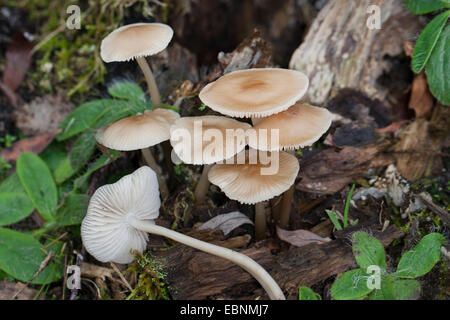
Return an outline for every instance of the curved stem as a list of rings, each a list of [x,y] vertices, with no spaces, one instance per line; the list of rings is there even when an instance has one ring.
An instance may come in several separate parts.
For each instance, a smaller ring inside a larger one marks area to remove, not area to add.
[[[167,199],[169,195],[169,191],[166,183],[164,179],[161,174],[160,169],[150,149],[151,148],[143,148],[145,149],[141,149],[142,154],[148,166],[154,170],[157,176],[159,186],[162,199]]]
[[[255,204],[255,240],[257,241],[261,240],[265,238],[266,228],[266,220],[265,207],[264,202],[260,202]]]
[[[152,72],[145,58],[146,57],[137,57],[136,60],[144,75],[147,83],[151,98],[152,102],[156,109],[161,107],[161,100],[159,91],[155,80]]]
[[[283,195],[281,203],[281,212],[279,218],[278,225],[279,227],[284,229],[288,227],[290,217],[292,202],[295,189],[295,185],[293,184]]]
[[[285,300],[284,294],[278,285],[266,270],[252,259],[245,255],[227,248],[222,247],[202,241],[196,239],[177,232],[157,225],[149,221],[144,221],[133,218],[129,218],[129,223],[134,227],[139,230],[166,237],[199,250],[203,251],[228,260],[240,266],[252,275],[262,286],[272,300]]]
[[[203,169],[202,174],[194,192],[195,197],[195,201],[198,205],[204,202],[208,191],[209,189],[210,183],[208,179],[208,173],[213,165],[204,165]]]

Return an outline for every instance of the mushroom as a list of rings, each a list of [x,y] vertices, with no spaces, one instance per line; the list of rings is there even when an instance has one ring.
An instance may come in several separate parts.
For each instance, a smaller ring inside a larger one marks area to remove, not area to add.
[[[203,203],[209,188],[208,173],[212,164],[228,159],[245,149],[247,144],[246,137],[246,131],[252,127],[249,124],[232,119],[220,116],[202,116],[198,117],[184,117],[177,120],[170,128],[170,141],[175,153],[184,163],[198,165],[204,165],[203,171],[194,193],[196,203]]]
[[[299,164],[296,157],[282,151],[269,153],[271,161],[263,161],[264,152],[252,149],[246,150],[235,156],[235,164],[217,164],[212,167],[208,174],[209,181],[217,186],[226,194],[228,198],[247,204],[255,204],[255,237],[258,241],[264,237],[265,229],[265,210],[261,203],[281,194],[290,188],[294,183],[299,170]],[[274,173],[273,169],[274,161],[276,162],[277,167]],[[254,159],[256,153],[258,158]]]
[[[124,176],[116,183],[102,186],[95,191],[89,203],[87,213],[81,224],[81,237],[86,250],[99,261],[103,262],[130,263],[134,258],[130,251],[135,250],[141,253],[145,250],[148,238],[147,233],[163,236],[205,252],[209,253],[236,263],[256,278],[266,291],[271,299],[285,300],[285,298],[282,291],[267,271],[252,259],[245,255],[229,249],[198,240],[172,230],[156,225],[154,220],[159,216],[160,201],[156,174],[150,167],[143,166],[131,174]]]
[[[144,75],[149,89],[151,98],[155,108],[159,108],[161,104],[160,94],[153,75],[145,57],[156,54],[162,51],[167,47],[173,36],[173,31],[171,27],[165,24],[159,23],[137,23],[123,26],[115,30],[102,40],[100,54],[104,62],[115,62],[128,61],[132,59],[136,60]]]
[[[98,143],[111,149],[122,151],[131,151],[140,149],[147,163],[157,174],[159,185],[161,189],[161,195],[164,199],[168,197],[169,193],[167,185],[159,170],[157,163],[152,154],[150,147],[158,144],[170,138],[170,126],[180,117],[179,114],[171,110],[159,108],[160,109],[146,110],[143,114],[139,114],[130,117],[124,118],[98,130],[95,137]]]
[[[251,148],[266,151],[292,150],[312,145],[328,130],[331,125],[332,119],[331,113],[326,109],[300,103],[297,103],[285,111],[276,114],[263,119],[258,123],[253,126],[255,134],[248,137],[248,143]],[[294,190],[294,184],[283,196],[281,207],[281,212],[274,212],[275,219],[281,228],[286,228],[289,221],[290,212]],[[277,141],[271,141],[271,135],[266,135],[265,132],[270,132],[273,130],[278,130],[278,137]],[[264,137],[259,137],[263,133]]]

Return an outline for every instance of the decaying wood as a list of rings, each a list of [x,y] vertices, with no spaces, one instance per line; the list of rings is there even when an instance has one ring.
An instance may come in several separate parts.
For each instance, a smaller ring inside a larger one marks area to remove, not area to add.
[[[168,273],[167,280],[170,284],[169,289],[173,299],[213,299],[225,296],[233,298],[241,297],[254,298],[255,290],[260,293],[260,286],[252,276],[231,262],[190,248],[183,245],[178,244],[169,250],[156,253]],[[238,251],[252,258],[264,267],[274,278],[278,282],[289,298],[296,298],[298,287],[302,285],[312,285],[347,270],[355,263],[350,243],[343,239],[338,239],[322,244],[310,244],[300,248],[292,247],[284,254],[277,256],[271,254],[271,250],[261,242],[254,247]],[[403,236],[403,232],[394,226],[390,226],[383,233],[373,231],[374,236],[378,238],[386,246],[393,240]],[[267,299],[263,294],[262,298]]]
[[[402,42],[397,39],[409,40],[414,39],[416,35],[423,27],[418,18],[409,13],[405,8],[402,0],[370,0],[354,1],[338,0],[328,2],[315,19],[304,41],[291,57],[290,68],[305,72],[310,80],[310,86],[304,99],[315,104],[321,105],[343,88],[351,88],[360,90],[373,98],[378,98],[388,106],[394,106],[402,93],[400,89],[407,90],[408,82],[405,88],[393,88],[391,80],[387,86],[381,86],[379,79],[381,75],[390,73],[392,67],[387,57],[394,57],[402,54],[403,50]],[[372,5],[378,6],[381,10],[381,29],[371,29],[367,27],[367,21],[370,17],[367,8]],[[395,78],[399,73],[394,71],[391,75]],[[399,85],[400,81],[395,81],[395,86]]]
[[[358,148],[347,146],[340,150],[336,149],[326,149],[304,160],[300,165],[301,169],[298,176],[296,187],[299,190],[315,193],[326,194],[334,194],[346,185],[351,182],[354,178],[370,168],[381,167],[386,166],[395,160],[388,154],[383,153],[387,146],[386,143],[380,143]]]

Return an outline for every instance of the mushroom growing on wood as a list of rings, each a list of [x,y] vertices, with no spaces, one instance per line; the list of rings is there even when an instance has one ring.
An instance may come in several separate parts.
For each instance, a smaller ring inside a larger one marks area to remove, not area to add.
[[[142,114],[138,114],[130,117],[124,118],[98,130],[96,134],[96,138],[97,142],[111,149],[122,151],[131,151],[140,149],[147,163],[157,174],[159,185],[161,189],[161,196],[165,199],[169,195],[167,185],[159,170],[157,163],[152,154],[150,147],[158,144],[169,139],[170,135],[170,127],[176,120],[180,118],[179,114],[174,111],[160,108],[161,109],[147,110]]]
[[[284,294],[268,272],[252,259],[245,255],[229,249],[201,241],[169,229],[156,225],[154,220],[159,216],[160,201],[156,174],[151,168],[144,166],[129,175],[123,177],[116,183],[103,186],[97,189],[90,201],[86,215],[81,225],[81,234],[83,243],[87,251],[98,260],[102,262],[131,263],[134,258],[130,251],[135,250],[141,253],[145,250],[148,238],[147,233],[163,236],[197,249],[231,261],[242,267],[253,276],[263,287],[271,299],[285,300]]]
[[[204,165],[203,171],[194,193],[196,203],[203,203],[209,187],[208,174],[212,164],[228,159],[245,149],[247,144],[246,131],[252,127],[249,124],[225,117],[217,116],[203,116],[199,117],[184,117],[177,120],[170,128],[170,141],[174,151],[177,155],[184,163],[198,165]]]
[[[160,23],[137,23],[123,26],[115,30],[102,40],[100,54],[104,62],[117,62],[128,61],[132,59],[136,60],[144,75],[150,92],[151,98],[155,108],[159,108],[161,104],[160,94],[153,75],[145,57],[156,54],[162,51],[167,47],[173,36],[173,31],[170,26]]]
[[[283,151],[270,153],[271,160],[264,163],[262,159],[263,152],[252,149],[246,150],[235,156],[235,160],[234,164],[217,164],[212,167],[208,175],[209,181],[220,188],[226,194],[228,198],[247,204],[255,204],[255,237],[258,241],[264,237],[265,229],[265,215],[264,208],[260,203],[281,194],[290,188],[294,183],[299,170],[299,164],[297,158]],[[250,160],[252,152],[258,154],[257,161]],[[275,172],[271,172],[272,167],[276,161],[277,168]]]
[[[300,103],[299,102],[285,111],[276,114],[263,119],[253,126],[255,134],[248,137],[248,142],[250,147],[255,149],[267,151],[292,150],[311,145],[317,141],[331,126],[332,116],[330,112],[326,109]],[[278,225],[282,228],[286,228],[289,222],[292,200],[294,192],[294,184],[283,196],[281,207],[281,212],[273,212]],[[267,135],[263,140],[259,135],[272,130],[278,130],[279,133],[277,141],[271,141],[271,135]]]

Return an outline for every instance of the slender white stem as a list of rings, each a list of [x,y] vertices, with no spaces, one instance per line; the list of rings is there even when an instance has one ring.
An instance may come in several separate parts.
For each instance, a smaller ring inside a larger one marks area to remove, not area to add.
[[[208,173],[212,167],[212,165],[204,165],[201,176],[194,192],[195,198],[196,203],[199,204],[203,203],[205,200],[207,193],[209,189],[210,183],[208,179]]]
[[[162,176],[160,169],[150,149],[151,148],[149,148],[140,149],[145,161],[148,165],[148,166],[154,170],[157,176],[159,186],[162,199],[164,200],[168,198],[169,196],[169,191],[166,183],[163,177]]]
[[[144,75],[147,83],[151,98],[153,105],[157,108],[161,107],[161,100],[159,91],[155,80],[152,72],[145,58],[146,57],[137,57],[136,60]]]
[[[285,297],[281,289],[268,272],[252,259],[245,255],[227,248],[222,247],[202,241],[196,239],[166,228],[156,225],[149,221],[140,220],[133,218],[129,218],[129,223],[135,228],[139,230],[166,237],[199,250],[215,255],[233,262],[240,266],[252,275],[262,286],[272,300],[285,300]]]

